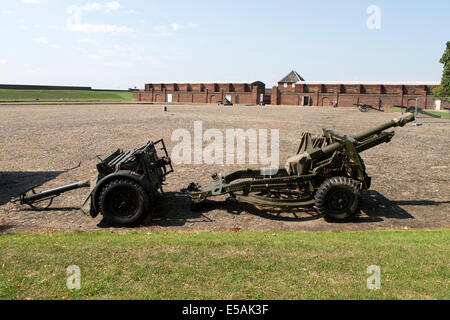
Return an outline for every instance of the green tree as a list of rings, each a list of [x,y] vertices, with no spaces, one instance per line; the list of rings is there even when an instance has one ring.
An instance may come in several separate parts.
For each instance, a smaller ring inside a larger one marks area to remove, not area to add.
[[[441,59],[440,58],[440,63],[444,64],[444,69],[441,84],[441,86],[434,89],[434,94],[435,96],[444,97],[450,97],[450,42],[449,40],[446,44],[446,49]]]

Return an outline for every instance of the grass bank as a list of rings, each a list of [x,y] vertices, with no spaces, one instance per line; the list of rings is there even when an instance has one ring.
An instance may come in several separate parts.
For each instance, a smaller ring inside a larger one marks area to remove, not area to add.
[[[436,115],[441,116],[442,119],[450,119],[450,113],[446,111],[441,111],[429,110],[425,110],[428,112]],[[384,109],[387,111],[394,112],[404,112],[404,110],[403,109],[393,108]],[[426,115],[420,114],[419,113],[419,117],[427,117]]]
[[[247,232],[243,233],[131,233],[127,234],[111,233],[26,234],[0,235],[0,299],[351,299],[449,299],[449,276],[448,259],[450,230],[432,231],[392,231],[353,233],[309,233],[285,232],[276,234]],[[81,289],[72,291],[66,288],[66,268],[72,265],[80,266],[81,274]],[[371,290],[367,289],[367,268],[373,264],[381,268],[381,290]]]
[[[63,100],[72,101],[132,101],[132,92],[101,91],[81,90],[22,90],[0,89],[0,101],[36,101],[37,99],[47,101],[59,101]]]

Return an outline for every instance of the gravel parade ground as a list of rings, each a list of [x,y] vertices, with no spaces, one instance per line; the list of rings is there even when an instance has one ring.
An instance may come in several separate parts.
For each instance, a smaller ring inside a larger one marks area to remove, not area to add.
[[[0,233],[30,232],[105,231],[116,230],[101,224],[101,217],[93,219],[84,215],[79,209],[87,196],[89,190],[77,190],[57,198],[49,211],[38,212],[8,202],[22,191],[39,184],[39,191],[87,179],[96,174],[97,155],[105,157],[117,149],[131,150],[142,146],[148,141],[164,138],[170,154],[177,141],[171,141],[172,133],[177,129],[187,129],[193,135],[195,121],[202,121],[203,131],[213,128],[225,133],[225,129],[280,129],[280,164],[295,154],[303,131],[319,134],[323,128],[332,128],[346,134],[356,134],[398,117],[400,112],[379,112],[361,113],[356,109],[339,109],[312,107],[304,108],[279,106],[273,107],[241,106],[228,107],[187,105],[170,105],[166,113],[160,105],[130,105],[69,105],[10,105],[0,105]],[[389,229],[429,229],[449,227],[450,201],[449,193],[450,177],[449,147],[450,143],[450,120],[423,118],[424,125],[420,127],[407,126],[395,129],[396,135],[391,143],[382,145],[362,153],[368,173],[373,179],[372,190],[365,193],[361,215],[348,223],[328,223],[313,210],[305,211],[261,210],[251,205],[239,204],[222,197],[214,199],[200,212],[191,211],[188,197],[179,191],[191,182],[207,184],[215,172],[226,174],[246,167],[258,168],[253,165],[198,165],[174,164],[175,172],[168,176],[164,197],[157,204],[154,215],[137,228],[120,230],[146,232],[157,230],[195,231],[284,230],[315,231],[351,231]],[[68,171],[63,169],[76,167],[79,162],[81,167]]]

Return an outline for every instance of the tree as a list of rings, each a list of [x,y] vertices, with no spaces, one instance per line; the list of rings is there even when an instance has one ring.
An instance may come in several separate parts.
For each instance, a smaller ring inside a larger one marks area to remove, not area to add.
[[[450,42],[449,40],[446,44],[446,49],[441,59],[440,58],[440,63],[444,64],[444,69],[441,84],[441,86],[434,89],[434,94],[435,96],[444,97],[450,97]]]

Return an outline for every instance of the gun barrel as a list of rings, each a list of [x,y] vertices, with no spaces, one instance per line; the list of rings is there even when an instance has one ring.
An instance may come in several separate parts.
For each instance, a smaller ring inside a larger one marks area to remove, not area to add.
[[[28,195],[25,193],[20,196],[20,201],[21,205],[26,204],[31,204],[42,200],[56,197],[66,192],[78,189],[90,187],[90,180],[83,181],[64,186],[44,191],[40,193]]]
[[[374,129],[365,132],[355,136],[354,138],[359,141],[366,139],[371,136],[382,132],[391,128],[399,127],[403,127],[404,126],[408,123],[413,122],[415,118],[413,113],[409,113],[399,118],[397,118]]]
[[[375,128],[371,130],[367,131],[353,137],[355,140],[360,142],[370,137],[380,133],[391,128],[398,127],[402,127],[409,123],[414,121],[414,114],[409,113],[401,117],[394,119],[391,121]],[[341,147],[341,143],[337,142],[337,143],[332,144],[321,149],[318,149],[310,153],[313,159],[318,159],[333,153]]]

